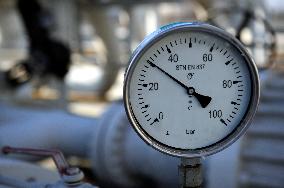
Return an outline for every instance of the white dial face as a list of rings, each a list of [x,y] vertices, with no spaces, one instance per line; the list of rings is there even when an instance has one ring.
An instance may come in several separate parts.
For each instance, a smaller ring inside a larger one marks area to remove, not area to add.
[[[245,59],[237,48],[229,42],[219,36],[203,31],[180,31],[166,35],[147,48],[139,58],[131,65],[133,69],[128,77],[128,87],[129,107],[133,118],[142,131],[152,139],[163,145],[179,149],[195,149],[207,147],[220,141],[225,138],[237,128],[241,123],[248,110],[251,99],[252,91],[252,83],[250,70],[248,64]]]

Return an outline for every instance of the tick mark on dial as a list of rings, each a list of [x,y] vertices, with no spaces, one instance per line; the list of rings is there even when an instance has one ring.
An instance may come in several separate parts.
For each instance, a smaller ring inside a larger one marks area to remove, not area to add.
[[[159,122],[158,118],[155,118],[153,122],[149,124],[152,125],[157,122]]]
[[[209,51],[212,52],[214,48],[215,44],[215,42],[210,49]]]
[[[140,108],[142,109],[150,107],[148,106],[150,105],[146,105],[142,107]]]
[[[160,54],[160,52],[161,51],[157,50],[158,54]]]
[[[191,134],[191,135],[195,133],[195,130],[190,130],[186,129],[186,134]]]
[[[192,48],[192,44],[190,40],[189,47],[190,48]]]
[[[233,84],[236,84],[241,82],[243,81],[233,81]]]
[[[151,57],[149,58],[153,61],[155,60]]]
[[[147,87],[148,84],[137,84],[142,86],[144,87]]]
[[[170,44],[172,48],[173,46],[172,42],[171,41]]]
[[[227,124],[224,119],[220,119],[221,122],[227,126]]]
[[[147,63],[152,63],[152,61],[148,60],[147,59]]]
[[[167,52],[170,53],[171,53],[171,51],[168,47],[166,44],[166,46]]]
[[[226,63],[224,64],[229,65],[233,59],[232,57],[232,59],[226,62]]]
[[[237,103],[238,102],[231,101],[231,104],[236,105],[241,105]]]

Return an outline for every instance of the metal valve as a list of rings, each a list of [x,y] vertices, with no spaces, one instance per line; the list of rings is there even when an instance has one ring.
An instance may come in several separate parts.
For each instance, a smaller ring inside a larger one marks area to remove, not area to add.
[[[86,184],[82,182],[84,175],[83,173],[79,168],[75,167],[71,167],[67,162],[62,152],[58,150],[35,149],[31,148],[19,148],[7,146],[6,146],[2,148],[2,152],[5,154],[14,153],[30,155],[39,156],[45,156],[52,157],[53,160],[64,183],[67,187],[71,186],[88,187],[94,187],[89,184]],[[62,187],[62,182],[61,185],[57,185]]]

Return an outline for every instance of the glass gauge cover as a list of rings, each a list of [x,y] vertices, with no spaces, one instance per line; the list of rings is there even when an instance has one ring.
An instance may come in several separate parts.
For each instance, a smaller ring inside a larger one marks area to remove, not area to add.
[[[230,145],[240,137],[245,131],[256,110],[259,98],[259,82],[256,66],[241,43],[229,34],[219,28],[203,23],[175,23],[161,28],[146,38],[138,47],[131,58],[125,77],[124,88],[124,99],[127,114],[134,128],[141,138],[156,149],[175,156],[186,157],[198,157],[215,153]]]

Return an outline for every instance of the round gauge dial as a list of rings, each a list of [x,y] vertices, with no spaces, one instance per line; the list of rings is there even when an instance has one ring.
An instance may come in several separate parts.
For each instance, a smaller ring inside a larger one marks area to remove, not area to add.
[[[236,140],[246,130],[248,123],[256,111],[259,95],[259,87],[258,74],[255,65],[244,48],[238,41],[222,30],[207,24],[195,23],[177,23],[163,27],[145,39],[139,46],[133,55],[126,73],[124,88],[124,99],[127,113],[134,128],[141,137],[149,144],[159,150],[175,156],[194,157],[212,154],[226,147]]]

